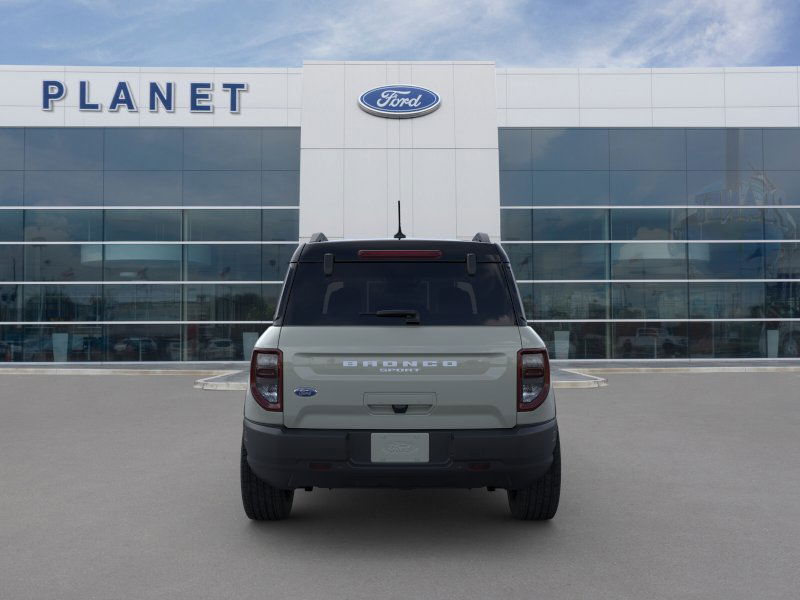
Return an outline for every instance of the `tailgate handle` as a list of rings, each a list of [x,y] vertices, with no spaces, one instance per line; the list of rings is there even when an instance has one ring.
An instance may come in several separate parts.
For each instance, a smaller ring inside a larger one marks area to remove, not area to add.
[[[394,404],[393,403],[392,408],[395,414],[404,414],[407,412],[408,408],[408,404]]]

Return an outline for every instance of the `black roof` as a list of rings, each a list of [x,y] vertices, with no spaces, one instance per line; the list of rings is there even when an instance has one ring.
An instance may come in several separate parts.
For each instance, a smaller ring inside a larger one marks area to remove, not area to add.
[[[435,259],[421,259],[455,262],[464,262],[468,253],[475,254],[477,262],[509,262],[506,254],[499,244],[471,241],[411,239],[407,238],[402,240],[390,239],[376,239],[329,241],[300,244],[292,257],[291,262],[323,262],[325,254],[332,254],[336,262],[371,260],[375,261],[374,257],[367,259],[359,257],[358,252],[362,250],[438,250],[442,252],[442,257]]]

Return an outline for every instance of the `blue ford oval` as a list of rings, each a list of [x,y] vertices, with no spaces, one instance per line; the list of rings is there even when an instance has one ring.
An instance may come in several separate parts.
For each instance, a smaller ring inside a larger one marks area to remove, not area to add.
[[[440,97],[434,92],[422,87],[398,84],[375,88],[363,93],[360,97],[358,102],[360,107],[367,112],[377,116],[393,118],[407,118],[420,116],[431,113],[440,106]]]
[[[309,397],[313,396],[317,394],[317,390],[313,388],[300,387],[293,390],[296,395],[302,397]]]

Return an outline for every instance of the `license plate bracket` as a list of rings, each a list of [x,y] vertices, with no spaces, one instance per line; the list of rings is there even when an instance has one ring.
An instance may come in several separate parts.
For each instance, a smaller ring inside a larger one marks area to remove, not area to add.
[[[430,441],[428,433],[408,433],[382,432],[371,434],[371,462],[376,463],[427,463],[430,459],[429,455]]]

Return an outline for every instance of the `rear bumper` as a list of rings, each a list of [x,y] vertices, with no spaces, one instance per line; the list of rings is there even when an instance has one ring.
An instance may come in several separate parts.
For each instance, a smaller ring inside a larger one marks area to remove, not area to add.
[[[558,430],[557,423],[555,419],[545,423],[504,429],[468,430],[430,430],[430,461],[423,464],[391,464],[371,462],[371,431],[295,429],[244,422],[244,442],[250,466],[257,476],[274,487],[285,489],[308,487],[344,488],[349,487],[389,487],[394,488],[439,487],[470,488],[487,486],[511,489],[525,488],[545,473],[551,465]]]

